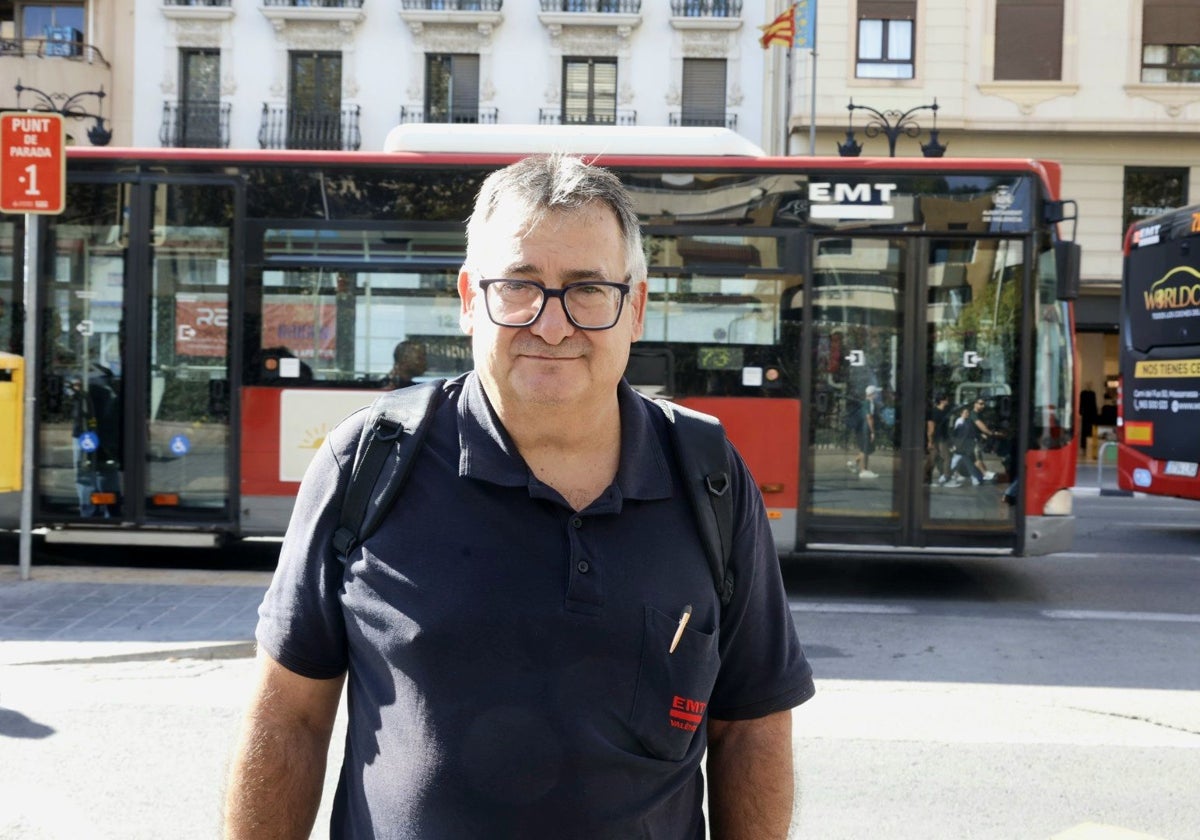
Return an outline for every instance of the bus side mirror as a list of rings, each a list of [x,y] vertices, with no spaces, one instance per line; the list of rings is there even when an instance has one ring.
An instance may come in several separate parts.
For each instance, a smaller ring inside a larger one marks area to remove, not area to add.
[[[1057,282],[1057,299],[1062,300],[1074,300],[1078,298],[1080,286],[1080,269],[1081,249],[1078,243],[1067,241],[1057,241],[1054,245]]]

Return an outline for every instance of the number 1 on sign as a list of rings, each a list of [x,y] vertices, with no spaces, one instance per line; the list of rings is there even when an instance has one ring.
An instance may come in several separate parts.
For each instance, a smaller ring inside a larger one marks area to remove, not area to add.
[[[41,194],[37,186],[37,166],[34,164],[30,164],[24,169],[28,176],[28,183],[25,190],[25,195],[32,196],[37,196]]]

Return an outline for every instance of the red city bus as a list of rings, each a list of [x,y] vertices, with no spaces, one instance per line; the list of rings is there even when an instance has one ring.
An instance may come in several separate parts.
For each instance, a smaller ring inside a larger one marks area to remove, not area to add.
[[[459,328],[456,278],[464,253],[464,222],[483,176],[525,154],[554,149],[588,154],[620,174],[638,205],[650,269],[645,335],[634,347],[626,377],[634,387],[720,416],[760,485],[780,552],[868,550],[1042,554],[1067,548],[1073,529],[1075,351],[1070,297],[1078,276],[1075,245],[1058,234],[1070,203],[1059,199],[1059,166],[1031,160],[769,157],[726,129],[550,128],[427,126],[397,128],[385,153],[75,148],[68,151],[68,211],[46,221],[40,289],[35,520],[52,540],[188,543],[283,533],[303,470],[330,427],[384,389],[396,347],[403,342],[423,364],[418,378],[456,375],[471,368],[470,344]],[[953,468],[947,447],[926,447],[933,417],[982,420],[995,433]],[[21,277],[22,219],[0,222],[0,243],[10,278]],[[868,410],[877,422],[874,451],[859,457],[860,429]],[[16,526],[19,493],[0,494],[0,523]],[[16,285],[8,280],[7,300],[19,304]]]
[[[1120,352],[1120,385],[1117,456],[1119,488],[1159,495],[1200,500],[1200,437],[1196,436],[1200,418],[1200,205],[1181,208],[1132,224],[1125,237]]]

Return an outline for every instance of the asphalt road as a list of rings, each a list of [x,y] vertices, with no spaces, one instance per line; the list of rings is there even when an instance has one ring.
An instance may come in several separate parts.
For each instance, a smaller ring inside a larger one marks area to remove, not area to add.
[[[1079,529],[1073,552],[1044,558],[899,562],[885,558],[794,563],[786,571],[797,622],[818,676],[818,696],[795,713],[796,759],[803,793],[794,836],[829,838],[897,837],[928,838],[1172,838],[1200,838],[1200,802],[1194,794],[1200,761],[1200,505],[1175,500],[1083,495],[1076,501]]]

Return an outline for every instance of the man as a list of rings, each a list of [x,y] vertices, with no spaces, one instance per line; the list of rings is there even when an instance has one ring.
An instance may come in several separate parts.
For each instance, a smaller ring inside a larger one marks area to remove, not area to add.
[[[872,384],[865,387],[864,397],[856,421],[858,445],[858,452],[855,458],[847,464],[859,479],[874,479],[880,476],[869,468],[869,459],[875,448],[875,441],[877,410],[876,399],[879,389]]]
[[[980,474],[981,481],[985,482],[994,480],[996,476],[995,472],[988,470],[983,458],[982,443],[984,439],[991,437],[995,434],[980,416],[987,406],[984,398],[980,397],[974,401],[970,417],[971,426],[974,439],[973,452],[974,465]]]
[[[394,389],[408,386],[414,384],[415,378],[425,372],[427,365],[427,358],[424,344],[418,340],[409,339],[400,342],[395,346],[393,354],[394,362],[393,366],[384,380],[384,387]]]
[[[790,709],[812,696],[811,672],[796,639],[760,495],[740,459],[730,450],[735,511],[733,601],[721,607],[674,458],[663,413],[621,381],[631,343],[641,336],[647,293],[637,214],[616,177],[571,157],[528,158],[487,178],[469,223],[466,261],[459,275],[462,327],[472,338],[476,370],[448,383],[407,486],[379,529],[341,563],[328,546],[363,420],[361,413],[331,433],[302,485],[274,581],[259,612],[260,678],[233,767],[225,817],[227,837],[308,837],[317,808],[330,732],[346,676],[349,729],[330,828],[332,837],[425,838],[703,838],[701,758],[708,747],[708,813],[713,838],[785,838],[793,800]]]
[[[939,485],[955,487],[961,485],[961,480],[950,473],[951,450],[949,430],[951,425],[951,413],[948,396],[943,393],[936,393],[926,424],[926,454],[925,469],[930,482],[935,480]]]
[[[980,397],[970,405],[963,405],[954,424],[952,433],[954,453],[951,463],[952,472],[956,475],[962,475],[970,478],[972,485],[977,486],[995,478],[995,473],[987,470],[982,458],[980,443],[981,436],[992,434],[979,415],[987,403]]]

